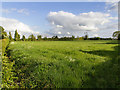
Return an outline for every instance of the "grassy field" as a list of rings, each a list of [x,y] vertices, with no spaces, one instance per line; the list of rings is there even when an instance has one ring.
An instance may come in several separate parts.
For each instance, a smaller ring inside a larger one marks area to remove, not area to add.
[[[120,87],[120,85],[118,75],[119,74],[118,69],[119,68],[118,61],[120,58],[118,55],[118,48],[119,50],[118,42],[113,40],[109,41],[89,41],[85,40],[87,41],[41,41],[35,42],[29,41],[23,42],[21,41],[11,42],[7,50],[8,55],[11,61],[15,63],[13,67],[14,76],[18,78],[17,79],[13,79],[14,82],[18,84],[18,87],[39,88],[39,87],[44,88],[52,87],[59,88],[103,88]]]

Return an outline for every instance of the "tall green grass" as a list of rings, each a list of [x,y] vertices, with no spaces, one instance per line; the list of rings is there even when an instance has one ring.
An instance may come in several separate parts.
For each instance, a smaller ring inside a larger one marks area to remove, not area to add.
[[[4,39],[0,40],[0,53],[1,51],[3,56],[5,53],[6,48],[9,42],[9,39]]]
[[[119,69],[118,60],[119,56],[118,55],[118,51],[119,45],[118,47],[117,41],[89,41],[85,40],[87,41],[48,41],[34,42],[28,41],[24,42],[20,41],[16,42],[11,42],[8,49],[8,56],[11,58],[9,59],[15,62],[13,66],[13,71],[15,74],[14,76],[18,78],[13,80],[13,81],[17,83],[18,87],[27,88],[46,88],[50,87],[59,88],[103,88],[108,87],[106,88],[113,87],[111,88],[119,87],[118,79],[118,67]]]

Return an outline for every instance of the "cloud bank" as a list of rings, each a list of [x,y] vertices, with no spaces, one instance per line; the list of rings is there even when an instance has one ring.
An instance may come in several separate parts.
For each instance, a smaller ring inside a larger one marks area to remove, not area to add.
[[[12,32],[13,35],[15,31],[17,28],[18,33],[22,35],[28,35],[33,34],[37,34],[40,32],[36,32],[30,28],[30,26],[19,21],[15,19],[8,18],[2,17],[0,17],[0,22],[2,22],[2,25],[1,25],[8,33],[9,31]]]
[[[72,13],[61,11],[57,11],[59,12],[50,12],[47,17],[48,22],[49,22],[52,27],[51,30],[48,31],[49,34],[56,35],[71,35],[81,31],[83,32],[90,31],[94,32],[98,31],[103,27],[107,29],[108,26],[106,26],[110,24],[108,23],[112,23],[112,21],[119,19],[116,17],[111,17],[110,14],[103,13],[99,12],[95,12],[81,13],[78,15],[76,15]]]

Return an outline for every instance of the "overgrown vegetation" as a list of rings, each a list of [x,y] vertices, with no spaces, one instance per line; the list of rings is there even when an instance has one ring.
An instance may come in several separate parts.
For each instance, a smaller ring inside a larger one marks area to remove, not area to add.
[[[119,41],[120,39],[120,31],[116,31],[113,33],[113,37],[116,37]]]

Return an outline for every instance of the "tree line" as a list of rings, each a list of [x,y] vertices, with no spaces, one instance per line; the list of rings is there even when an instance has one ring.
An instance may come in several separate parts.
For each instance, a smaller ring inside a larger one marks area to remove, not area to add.
[[[49,41],[67,41],[82,40],[112,40],[112,38],[99,38],[101,37],[88,38],[88,34],[86,32],[86,35],[82,37],[77,36],[75,39],[75,36],[72,35],[71,37],[63,37],[59,38],[57,35],[50,38],[46,37],[44,37],[43,39],[41,35],[37,35],[37,39],[32,33],[27,39],[24,34],[21,39],[20,36],[20,35],[16,29],[15,32],[14,37],[13,39],[10,31],[8,36],[7,34],[4,30],[4,28],[0,26],[0,31],[1,35],[0,33],[0,39],[4,39],[9,38],[10,41],[42,41],[40,40]],[[113,33],[113,37],[116,37],[116,39],[120,40],[120,31],[117,31]]]

